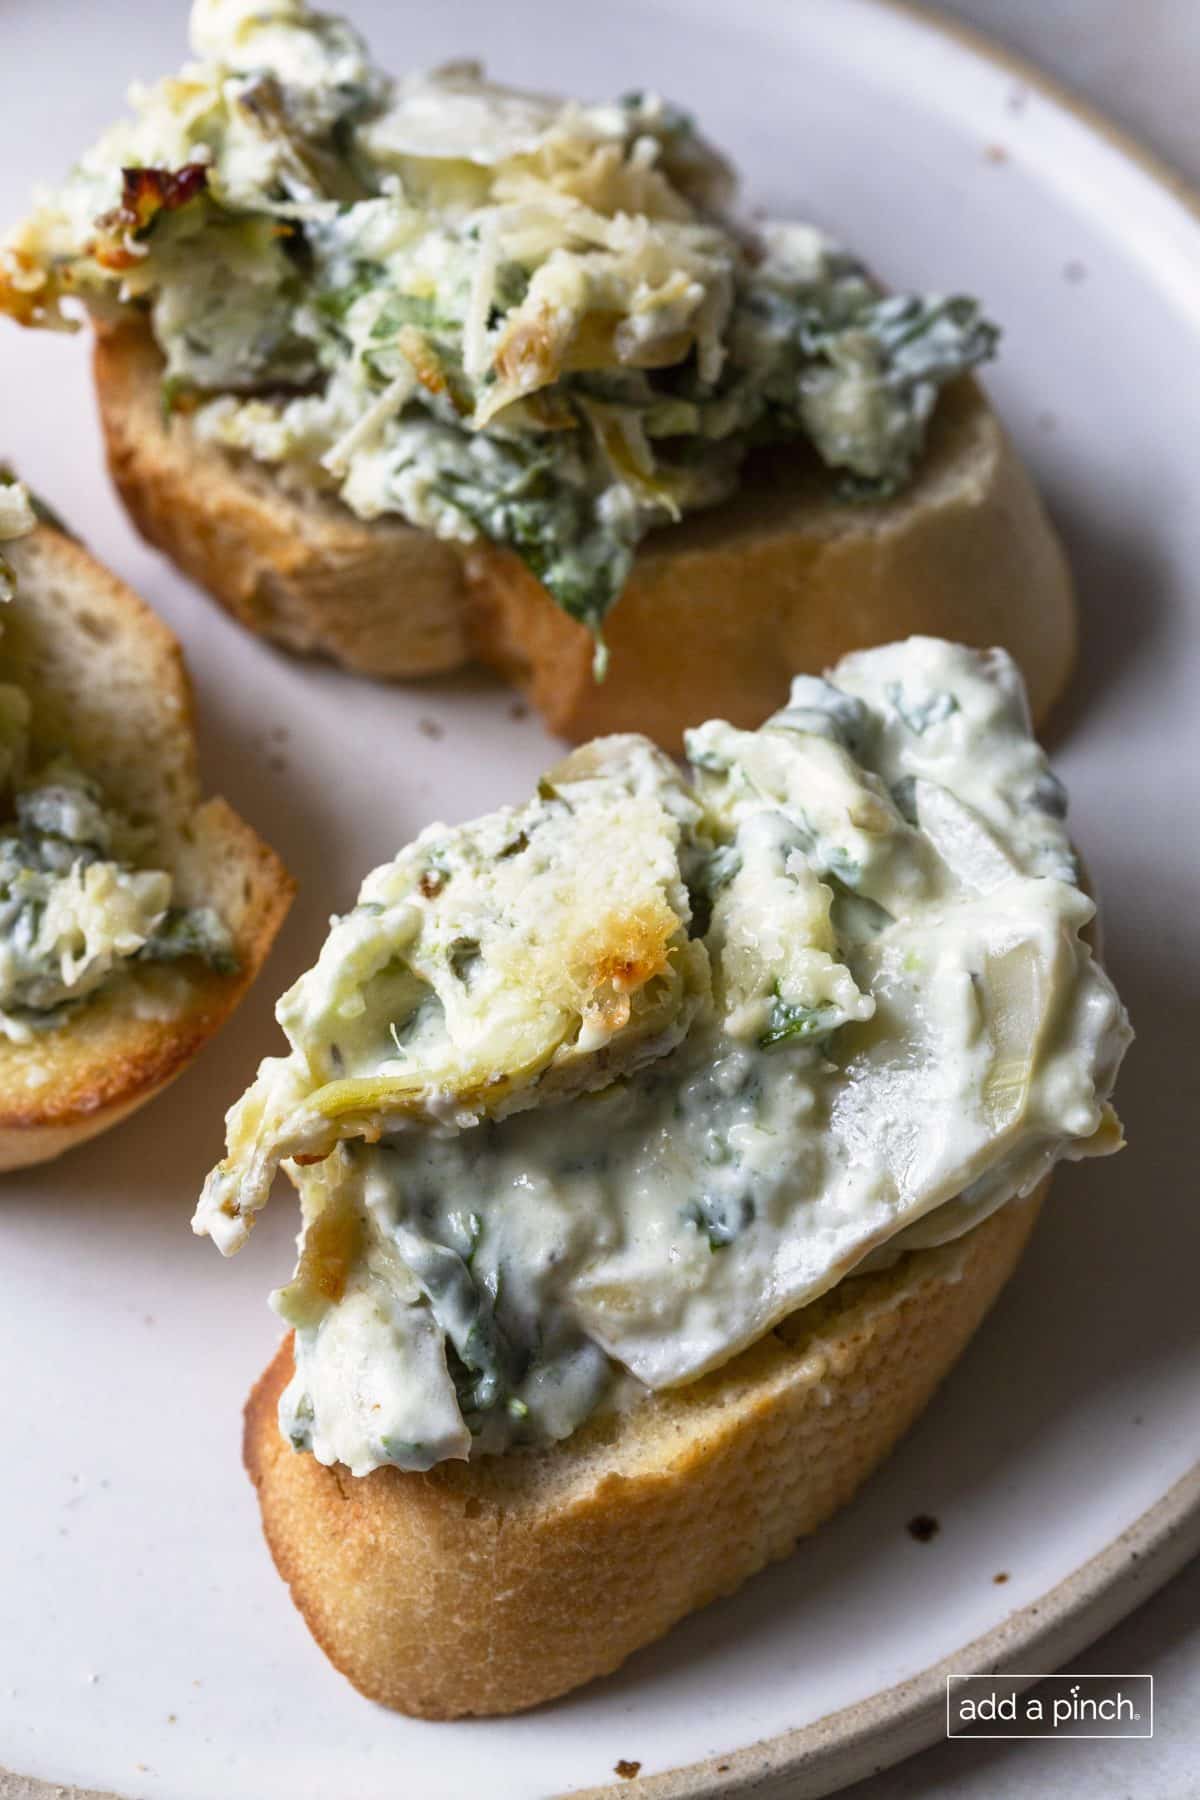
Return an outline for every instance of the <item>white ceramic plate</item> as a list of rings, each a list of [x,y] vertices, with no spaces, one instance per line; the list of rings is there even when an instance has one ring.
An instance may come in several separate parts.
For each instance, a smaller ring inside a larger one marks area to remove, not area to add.
[[[1152,168],[1036,83],[916,17],[863,0],[667,0],[565,9],[542,0],[405,9],[363,0],[355,10],[386,60],[422,62],[478,50],[505,77],[602,93],[654,84],[689,104],[744,165],[751,200],[834,227],[896,282],[964,287],[983,295],[1007,332],[990,384],[1067,534],[1085,604],[1084,663],[1056,739],[1080,837],[1105,898],[1109,960],[1141,1031],[1120,1095],[1133,1148],[1115,1162],[1065,1173],[1020,1274],[926,1419],[852,1509],[783,1564],[582,1694],[523,1719],[447,1726],[408,1722],[362,1702],[316,1652],[269,1564],[239,1457],[239,1405],[276,1337],[264,1295],[289,1265],[291,1217],[283,1204],[232,1266],[186,1229],[197,1184],[220,1147],[220,1115],[274,1041],[270,1001],[317,949],[326,915],[349,902],[360,875],[435,814],[458,818],[520,795],[555,749],[502,689],[483,678],[388,690],[288,660],[243,635],[133,537],[102,475],[82,343],[0,332],[0,446],[181,634],[198,687],[207,779],[275,841],[303,882],[302,896],[257,994],[194,1070],[136,1121],[46,1172],[5,1182],[0,1222],[4,1477],[0,1485],[0,1764],[42,1779],[170,1800],[491,1795],[516,1800],[613,1782],[618,1760],[642,1765],[641,1791],[696,1795],[766,1783],[816,1795],[938,1733],[938,1665],[1047,1667],[1109,1622],[1198,1541],[1192,1463],[1200,1430],[1195,1283],[1200,1237],[1187,1111],[1200,991],[1195,792],[1200,684],[1200,458],[1200,222]],[[3,18],[5,101],[0,117],[0,219],[17,216],[35,175],[52,176],[115,110],[127,79],[171,68],[182,53],[183,7],[10,0]],[[940,1519],[940,1535],[922,1546],[904,1528],[918,1511]]]

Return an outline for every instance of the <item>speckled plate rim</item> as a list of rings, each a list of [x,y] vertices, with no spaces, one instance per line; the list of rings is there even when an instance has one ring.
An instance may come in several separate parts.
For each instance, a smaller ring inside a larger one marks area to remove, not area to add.
[[[1002,1672],[1023,1667],[1050,1673],[1098,1638],[1149,1597],[1200,1552],[1200,1465],[1199,1461],[1162,1498],[1100,1552],[1040,1598],[1010,1615],[1001,1624],[912,1678],[796,1730],[671,1771],[570,1792],[568,1800],[589,1800],[618,1792],[629,1800],[719,1800],[752,1794],[766,1800],[817,1800],[900,1762],[941,1738],[945,1728],[945,1681],[951,1672]],[[939,15],[912,0],[873,0],[874,4],[952,40],[1075,117],[1134,164],[1200,220],[1200,193],[1174,167],[1034,63],[972,28]],[[111,1792],[52,1783],[0,1768],[0,1800],[121,1800]]]
[[[1199,1463],[1126,1531],[1053,1589],[988,1632],[912,1678],[792,1732],[670,1772],[571,1793],[570,1800],[592,1800],[618,1791],[629,1800],[695,1800],[752,1795],[767,1800],[817,1800],[897,1763],[939,1740],[945,1733],[947,1675],[1033,1669],[1051,1673],[1118,1622],[1200,1552],[1200,1467]],[[31,1787],[29,1800],[44,1790]]]
[[[1047,1673],[1071,1658],[1150,1596],[1200,1550],[1200,1467],[1199,1463],[1138,1520],[1099,1553],[1038,1600],[1016,1612],[998,1626],[907,1681],[795,1731],[670,1772],[572,1792],[569,1800],[592,1800],[618,1792],[629,1800],[695,1800],[752,1795],[768,1800],[816,1800],[897,1763],[941,1738],[945,1727],[946,1675],[1034,1668]],[[52,1783],[0,1769],[0,1800],[120,1800],[114,1793]]]

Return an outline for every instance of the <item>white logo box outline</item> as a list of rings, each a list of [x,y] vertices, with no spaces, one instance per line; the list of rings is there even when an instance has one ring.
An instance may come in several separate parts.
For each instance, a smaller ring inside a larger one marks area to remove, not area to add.
[[[1055,1671],[1028,1672],[1004,1671],[992,1673],[956,1673],[946,1675],[946,1738],[968,1741],[1145,1741],[1154,1738],[1154,1677],[1152,1673],[1065,1674]],[[951,1682],[1021,1682],[1025,1684],[1019,1691],[1023,1694],[1038,1683],[1051,1679],[1075,1682],[1097,1682],[1149,1681],[1150,1698],[1150,1729],[1146,1732],[1114,1732],[1094,1733],[1049,1731],[1025,1733],[983,1732],[972,1730],[952,1731],[950,1719]]]

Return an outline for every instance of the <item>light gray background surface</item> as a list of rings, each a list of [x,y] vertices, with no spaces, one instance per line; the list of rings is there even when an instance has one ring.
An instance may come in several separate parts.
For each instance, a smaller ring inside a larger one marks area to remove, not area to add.
[[[943,1742],[897,1768],[846,1789],[842,1800],[1052,1800],[1194,1800],[1200,1793],[1200,1564],[1199,1559],[1071,1666],[1076,1671],[1094,1673],[1152,1672],[1155,1678],[1156,1729],[1153,1741]],[[1195,0],[940,0],[935,8],[1032,60],[1171,163],[1200,191],[1200,4]]]

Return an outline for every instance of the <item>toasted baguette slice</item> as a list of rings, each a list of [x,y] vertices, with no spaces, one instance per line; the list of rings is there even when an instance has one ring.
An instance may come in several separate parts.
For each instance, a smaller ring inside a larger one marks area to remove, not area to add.
[[[191,961],[173,965],[132,965],[60,1023],[36,1032],[26,1045],[0,1040],[0,1169],[12,1169],[56,1157],[132,1112],[177,1075],[234,1008],[260,967],[290,904],[294,884],[276,856],[222,799],[200,803],[190,689],[179,646],[169,629],[140,599],[74,541],[46,525],[4,548],[17,580],[17,598],[1,620],[0,675],[23,686],[33,703],[34,752],[66,749],[101,785],[107,802],[151,834],[145,865],[170,871],[178,903],[212,905],[232,931],[238,972],[223,976]]]
[[[784,702],[792,673],[827,667],[848,651],[921,633],[1010,650],[1025,676],[1035,720],[1043,718],[1067,683],[1076,649],[1075,607],[1065,559],[1027,475],[977,384],[965,378],[942,395],[919,477],[900,498],[871,506],[836,502],[829,474],[811,458],[777,456],[751,461],[737,499],[649,536],[605,628],[611,666],[602,685],[592,679],[592,635],[565,615],[514,554],[486,545],[461,551],[398,521],[362,523],[337,501],[289,486],[267,468],[200,442],[185,417],[162,418],[160,355],[145,327],[127,324],[98,334],[94,371],[112,475],[138,528],[249,627],[296,650],[322,653],[357,671],[380,677],[420,677],[481,659],[526,689],[552,729],[572,740],[634,729],[675,750],[687,724],[712,715],[751,729]]]
[[[1028,1201],[1012,1201],[956,1243],[906,1254],[889,1270],[848,1279],[713,1374],[689,1386],[654,1396],[629,1412],[595,1419],[560,1446],[440,1466],[425,1475],[385,1468],[359,1480],[291,1449],[278,1432],[277,1403],[294,1365],[289,1338],[253,1391],[246,1408],[244,1454],[275,1563],[318,1644],[361,1693],[388,1706],[429,1719],[510,1713],[548,1700],[613,1669],[692,1610],[730,1592],[846,1503],[923,1409],[1009,1276],[1032,1229],[1047,1183]]]

